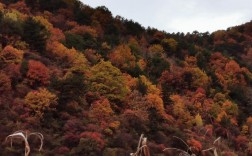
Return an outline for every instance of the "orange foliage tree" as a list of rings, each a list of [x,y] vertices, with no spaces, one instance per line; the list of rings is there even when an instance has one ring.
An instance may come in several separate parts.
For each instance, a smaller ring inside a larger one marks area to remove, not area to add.
[[[210,68],[214,71],[218,81],[225,91],[227,91],[229,87],[231,87],[235,85],[247,85],[244,75],[245,74],[247,73],[245,68],[241,68],[239,64],[235,61],[233,60],[229,60],[226,58],[220,53],[215,53],[211,56],[210,63]]]
[[[110,104],[109,100],[105,98],[102,98],[92,103],[90,108],[89,115],[91,118],[92,119],[99,122],[104,121],[109,121],[112,117],[114,113],[110,105]]]
[[[85,56],[89,62],[92,62],[90,63],[95,64],[99,62],[102,56],[95,51],[96,50],[90,49],[86,49],[84,55],[85,53]]]
[[[217,53],[213,53],[211,56],[209,64],[210,69],[214,70],[212,71],[219,70],[224,70],[225,66],[228,61],[229,60],[220,53],[221,52],[215,52]]]
[[[168,121],[172,121],[173,119],[170,115],[166,114],[164,107],[163,101],[161,97],[159,95],[155,94],[148,94],[147,93],[146,98],[148,102],[148,106],[147,104],[146,107],[147,109],[151,109],[154,108],[162,118],[167,120]]]
[[[47,50],[50,56],[54,58],[57,62],[57,63],[61,63],[62,66],[66,68],[69,68],[70,71],[79,71],[83,73],[85,73],[86,70],[87,72],[88,65],[89,67],[88,62],[86,58],[83,54],[79,52],[75,49],[73,48],[69,49],[67,48],[62,44],[56,41],[55,42],[49,43],[47,43]]]
[[[5,47],[0,54],[0,61],[4,63],[20,63],[22,61],[24,52],[21,50],[19,50],[9,45]]]
[[[223,102],[218,104],[213,105],[213,108],[216,107],[215,110],[217,113],[216,121],[223,124],[224,125],[223,121],[224,122],[228,124],[225,126],[233,125],[237,125],[237,119],[236,119],[238,115],[238,108],[237,104],[234,103],[228,100],[226,100]]]
[[[97,33],[96,30],[89,26],[82,25],[80,26],[81,25],[76,25],[74,28],[69,31],[71,33],[81,35],[89,34],[90,35],[93,37],[97,37]]]
[[[194,153],[198,153],[202,150],[202,146],[201,142],[197,140],[192,138],[192,139],[187,140],[188,145],[191,147],[192,147],[192,152]]]
[[[123,69],[134,68],[135,66],[135,61],[136,59],[134,55],[132,55],[131,50],[127,45],[119,45],[119,46],[115,48],[113,52],[109,54],[110,61],[116,66],[121,69]]]
[[[64,41],[65,40],[65,36],[61,29],[56,28],[52,28],[51,30],[50,28],[50,32],[51,34],[49,39],[48,42],[51,42],[49,43],[46,44],[52,44],[50,43],[56,41]]]

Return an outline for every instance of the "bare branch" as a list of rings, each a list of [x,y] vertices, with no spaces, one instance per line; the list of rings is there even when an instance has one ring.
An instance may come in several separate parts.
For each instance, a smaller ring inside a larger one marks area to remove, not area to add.
[[[187,147],[189,150],[190,148],[190,147],[185,141],[180,138],[176,136],[173,136],[173,137],[178,139],[184,143]]]
[[[217,149],[215,147],[214,152],[214,156],[218,156]]]
[[[137,149],[139,149],[141,147],[142,139],[144,136],[144,134],[141,134],[138,145]]]
[[[222,138],[220,137],[219,137],[212,143],[214,144]]]
[[[206,152],[212,150],[216,149],[214,148],[216,147],[212,147],[204,150],[202,150],[202,152]]]
[[[191,155],[187,152],[183,150],[176,148],[166,148],[162,151],[172,150],[176,150],[182,152],[182,153],[190,156]]]
[[[207,134],[209,130],[209,129],[207,129],[204,135],[205,138]]]

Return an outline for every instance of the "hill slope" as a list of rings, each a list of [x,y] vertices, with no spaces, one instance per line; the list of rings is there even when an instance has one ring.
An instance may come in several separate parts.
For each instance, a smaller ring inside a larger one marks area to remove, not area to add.
[[[217,31],[211,34],[195,32],[189,34],[163,32],[153,28],[143,28],[139,23],[119,17],[113,18],[111,12],[105,7],[91,8],[76,0],[1,0],[0,7],[0,122],[0,140],[4,140],[6,136],[18,130],[36,131],[42,133],[45,137],[42,155],[72,155],[76,156],[109,155],[127,155],[136,150],[139,136],[143,133],[148,137],[148,146],[152,155],[165,154],[162,150],[166,147],[175,147],[180,149],[187,150],[187,148],[176,136],[187,142],[189,146],[193,147],[190,152],[200,155],[204,154],[202,150],[212,147],[215,139],[221,136],[222,144],[217,146],[219,150],[227,155],[247,155],[251,154],[252,118],[252,63],[252,22],[230,28],[225,31]],[[19,155],[24,153],[22,142],[17,142],[14,148],[9,148],[8,141],[0,146],[1,155]],[[35,149],[39,144],[39,140],[31,138],[32,154],[40,153]]]

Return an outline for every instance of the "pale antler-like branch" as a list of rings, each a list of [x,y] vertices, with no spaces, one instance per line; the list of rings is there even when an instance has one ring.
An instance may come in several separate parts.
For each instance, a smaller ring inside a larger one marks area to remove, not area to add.
[[[24,140],[25,144],[25,156],[29,156],[30,152],[30,146],[28,141],[28,137],[32,135],[33,135],[37,136],[40,140],[40,144],[41,142],[40,146],[39,151],[41,151],[43,146],[43,142],[44,138],[42,134],[37,132],[30,133],[29,136],[27,131],[19,130],[21,131],[17,131],[11,134],[6,137],[5,141],[8,141],[9,138],[11,141],[11,146],[12,148],[13,139],[16,138],[23,140]]]
[[[183,150],[176,148],[166,148],[162,151],[172,150],[176,150],[179,151],[184,154],[189,156],[191,155],[187,152]]]
[[[190,148],[190,146],[182,139],[176,136],[172,136],[177,139],[178,139],[184,143],[187,147],[189,150]]]
[[[176,136],[172,136],[175,138],[183,142],[183,145],[184,143],[187,147],[187,151],[181,149],[175,148],[166,148],[162,151],[172,150],[176,150],[180,152],[179,156],[180,155],[187,156],[192,156],[187,152],[190,151],[191,151],[192,147],[187,144],[184,140]]]
[[[215,143],[218,142],[218,146],[221,138],[222,137],[217,137],[219,138],[215,139],[213,143],[214,147],[208,148],[209,149],[202,150],[202,152],[206,152],[212,150],[213,150],[214,154],[214,156],[218,156],[217,148],[215,147]]]
[[[28,156],[30,152],[30,147],[26,136],[21,132],[15,132],[12,134],[7,136],[5,141],[8,141],[9,137],[11,140],[11,148],[12,146],[12,141],[14,138],[18,138],[24,140],[25,144],[25,156]]]
[[[137,150],[135,153],[131,153],[130,156],[150,156],[149,150],[147,144],[147,138],[143,136],[145,135],[141,134],[138,145]]]

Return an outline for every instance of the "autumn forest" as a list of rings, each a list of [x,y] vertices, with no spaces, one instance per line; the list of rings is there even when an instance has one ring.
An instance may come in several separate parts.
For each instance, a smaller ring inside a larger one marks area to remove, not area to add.
[[[111,12],[104,6],[93,8],[77,0],[0,0],[0,155],[7,156],[20,156],[27,152],[23,141],[18,138],[9,139],[5,137],[15,132],[22,130],[24,134],[36,132],[43,134],[43,148],[39,150],[40,140],[34,136],[29,137],[30,156],[131,156],[167,156],[182,155],[213,156],[252,156],[252,21],[238,26],[231,26],[226,30],[217,30],[212,33],[207,32],[203,33],[196,31],[192,33],[168,33],[151,27],[145,28],[135,21],[118,16],[113,17]],[[141,133],[148,139],[146,144],[147,154],[143,151],[136,153]]]

